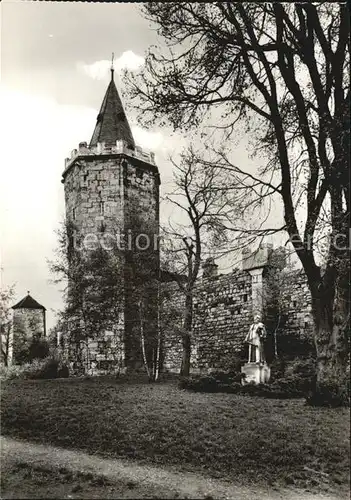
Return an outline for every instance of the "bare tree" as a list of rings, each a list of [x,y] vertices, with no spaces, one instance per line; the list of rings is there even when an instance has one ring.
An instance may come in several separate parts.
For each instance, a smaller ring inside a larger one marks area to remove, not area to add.
[[[0,333],[1,353],[1,357],[5,366],[8,366],[11,359],[11,355],[13,348],[12,321],[11,307],[10,303],[11,303],[14,297],[14,286],[0,289]]]
[[[129,78],[133,95],[140,97],[142,114],[147,123],[166,115],[175,128],[196,126],[205,113],[211,111],[221,112],[221,126],[230,142],[238,123],[245,123],[257,140],[255,144],[261,160],[266,159],[258,175],[245,172],[223,153],[220,159],[221,165],[230,175],[239,179],[256,197],[257,203],[277,197],[283,206],[284,222],[282,228],[286,231],[305,272],[311,294],[317,355],[317,373],[316,396],[339,393],[340,400],[344,400],[347,384],[346,371],[350,324],[350,303],[349,298],[350,256],[349,225],[350,203],[349,151],[350,147],[349,114],[350,105],[349,64],[350,27],[347,3],[250,3],[228,2],[205,3],[153,2],[143,6],[146,17],[155,23],[169,50],[168,55],[154,48],[150,50],[146,60],[146,71],[137,79]],[[316,263],[315,246],[319,230],[327,224],[331,234],[325,271]]]
[[[208,255],[223,255],[226,251],[227,240],[223,222],[236,215],[238,208],[234,208],[234,204],[231,193],[225,189],[225,182],[221,170],[211,165],[204,166],[193,148],[189,147],[182,155],[179,165],[171,159],[174,169],[174,179],[175,187],[174,191],[166,196],[167,200],[180,210],[180,221],[184,217],[183,222],[169,221],[168,227],[164,229],[164,244],[163,251],[169,266],[173,271],[180,290],[184,297],[184,308],[181,332],[183,353],[182,355],[181,376],[188,376],[190,371],[193,313],[193,291],[198,278],[201,264]]]

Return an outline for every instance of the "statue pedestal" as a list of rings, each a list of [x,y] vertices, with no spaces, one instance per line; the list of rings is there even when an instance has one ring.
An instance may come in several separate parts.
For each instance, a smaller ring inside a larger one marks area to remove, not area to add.
[[[256,362],[251,362],[249,363],[245,363],[241,368],[241,372],[245,374],[246,378],[243,380],[243,384],[246,384],[252,382],[256,384],[263,383],[267,383],[270,378],[270,369],[266,363]]]

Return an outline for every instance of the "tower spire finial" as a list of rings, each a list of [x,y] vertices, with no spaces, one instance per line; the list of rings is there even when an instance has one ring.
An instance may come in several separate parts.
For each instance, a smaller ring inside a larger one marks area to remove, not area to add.
[[[111,65],[111,80],[113,80],[114,76],[114,52],[112,52]]]
[[[108,85],[100,110],[92,137],[90,143],[90,147],[97,147],[97,144],[104,142],[106,145],[115,146],[117,140],[122,140],[129,144],[133,151],[135,147],[134,139],[124,111],[122,102],[119,95],[114,79],[114,53],[112,53],[111,64],[110,68],[111,72],[111,79]]]

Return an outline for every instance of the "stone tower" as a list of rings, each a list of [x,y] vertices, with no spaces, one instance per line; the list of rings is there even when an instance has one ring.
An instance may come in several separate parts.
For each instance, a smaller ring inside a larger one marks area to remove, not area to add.
[[[136,145],[114,81],[114,72],[111,68],[111,80],[105,94],[90,143],[82,142],[66,161],[62,181],[64,185],[67,223],[72,225],[75,235],[74,242],[80,251],[90,251],[99,248],[117,255],[120,269],[120,283],[123,293],[122,306],[118,321],[111,327],[111,331],[97,332],[96,338],[89,340],[87,369],[113,370],[116,363],[116,351],[120,352],[123,364],[128,369],[137,369],[146,357],[154,356],[153,339],[157,329],[157,302],[159,270],[159,191],[160,179],[153,153],[147,153]],[[102,342],[107,335],[112,341],[112,349],[108,353]]]
[[[29,293],[18,302],[18,303],[12,306],[13,316],[9,355],[9,366],[13,361],[17,361],[17,351],[21,349],[21,344],[24,342],[46,337],[46,308],[33,299]]]

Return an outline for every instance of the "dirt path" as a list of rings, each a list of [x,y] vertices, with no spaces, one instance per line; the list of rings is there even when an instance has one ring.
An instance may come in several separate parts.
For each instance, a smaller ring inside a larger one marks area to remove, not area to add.
[[[257,487],[245,487],[191,473],[179,472],[171,468],[163,469],[151,466],[138,465],[130,461],[115,459],[107,459],[77,451],[68,450],[45,445],[16,440],[6,437],[1,438],[1,465],[3,472],[18,464],[28,464],[32,467],[42,468],[53,471],[68,470],[74,473],[99,475],[107,479],[109,485],[113,484],[117,486],[113,497],[113,488],[109,487],[109,495],[101,490],[105,487],[101,484],[100,495],[105,493],[103,498],[204,498],[250,500],[317,500],[339,500],[343,497],[324,495],[318,495],[289,489],[279,490],[270,490]],[[2,498],[20,498],[16,494],[8,496],[3,492]],[[82,496],[69,494],[65,494],[65,498],[82,498]],[[22,498],[31,498],[28,494],[20,497]],[[133,492],[129,491],[133,483]]]

